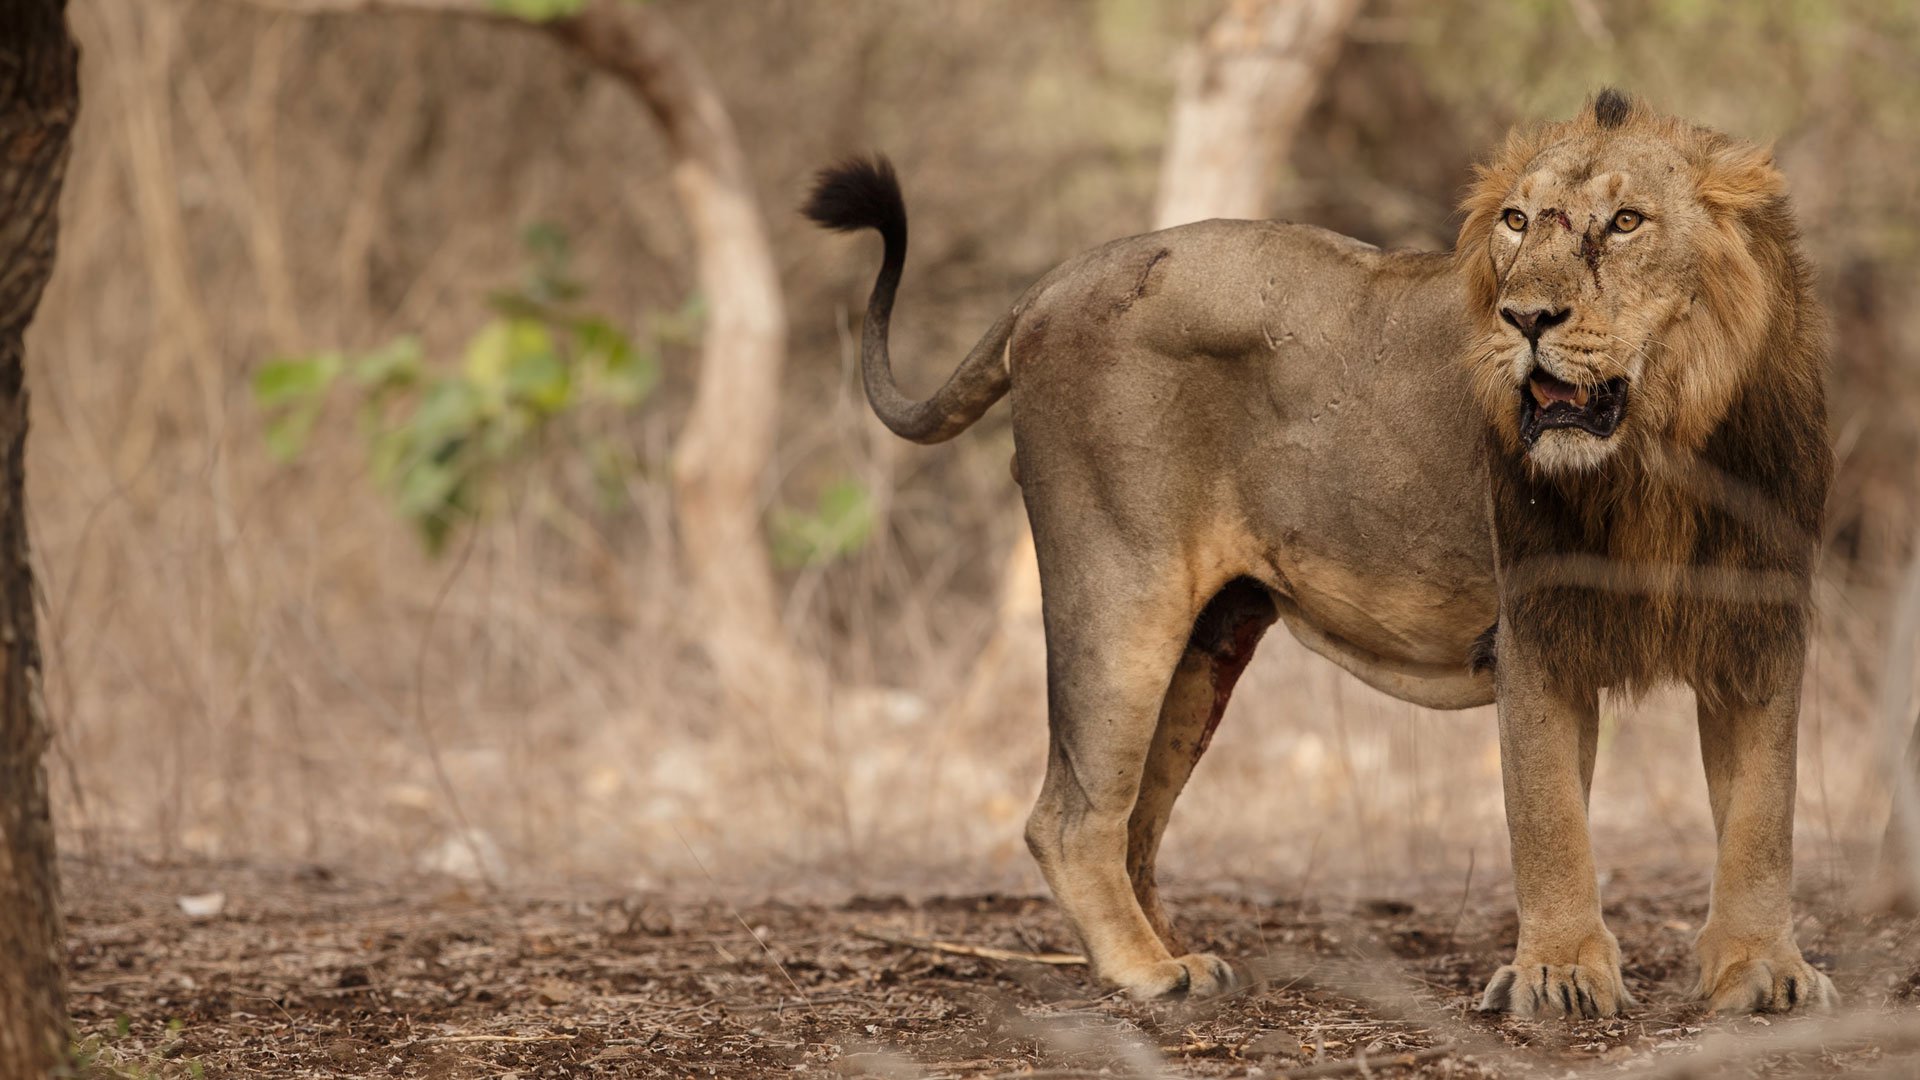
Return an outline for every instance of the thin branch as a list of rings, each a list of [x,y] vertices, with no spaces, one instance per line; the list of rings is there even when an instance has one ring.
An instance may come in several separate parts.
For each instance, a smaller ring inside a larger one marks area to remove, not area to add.
[[[575,1036],[562,1034],[537,1036],[473,1034],[463,1035],[431,1036],[414,1040],[410,1045],[436,1045],[470,1043],[496,1043],[529,1044],[555,1042],[571,1042]]]
[[[870,940],[901,947],[1004,962],[1021,962],[1057,966],[1076,966],[1087,964],[1086,957],[1077,954],[1057,953],[1031,953],[929,939],[893,935],[866,929],[855,929],[855,935]]]
[[[1407,1068],[1452,1056],[1458,1051],[1453,1045],[1441,1045],[1423,1049],[1374,1055],[1360,1054],[1350,1058],[1321,1062],[1274,1074],[1279,1080],[1308,1080],[1358,1073],[1371,1076],[1374,1069]]]

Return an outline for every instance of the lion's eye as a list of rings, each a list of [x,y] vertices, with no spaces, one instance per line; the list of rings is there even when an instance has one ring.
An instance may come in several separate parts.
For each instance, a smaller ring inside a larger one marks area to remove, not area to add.
[[[1620,210],[1613,218],[1611,222],[1611,228],[1613,232],[1623,234],[1632,232],[1640,226],[1644,219],[1641,213],[1631,210]]]
[[[1516,232],[1522,232],[1527,228],[1528,219],[1524,213],[1516,209],[1508,209],[1503,213],[1502,220],[1509,229]]]

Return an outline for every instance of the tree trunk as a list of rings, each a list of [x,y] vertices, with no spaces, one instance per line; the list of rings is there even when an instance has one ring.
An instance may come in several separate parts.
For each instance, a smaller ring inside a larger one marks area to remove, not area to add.
[[[649,109],[665,135],[675,159],[674,182],[694,237],[699,287],[707,309],[699,383],[693,405],[675,447],[673,473],[682,551],[707,649],[723,681],[734,691],[775,690],[793,667],[779,615],[779,594],[761,524],[760,485],[772,459],[785,357],[786,316],[772,248],[734,128],[713,80],[675,29],[650,6],[595,0],[577,17],[554,23],[554,32],[595,64],[619,78]]]
[[[1358,0],[1233,0],[1183,59],[1170,135],[1163,162],[1153,227],[1157,229],[1215,217],[1260,219],[1270,215],[1274,177],[1358,7]]]
[[[1169,138],[1164,154],[1153,228],[1160,229],[1214,217],[1260,219],[1271,215],[1274,178],[1358,8],[1358,0],[1229,0],[1225,9],[1183,59]],[[961,705],[967,713],[980,709],[1002,689],[1038,686],[1044,655],[1039,574],[1031,531],[1023,526],[1002,570],[995,632],[984,652]]]
[[[56,239],[58,200],[78,105],[77,52],[67,31],[64,0],[9,0],[0,7],[0,554],[0,744],[0,1078],[44,1077],[66,1059],[67,1035],[63,974],[63,943],[54,842],[43,756],[51,736],[41,688],[32,573],[25,526],[24,458],[28,420],[23,338],[52,269]]]
[[[1917,719],[1904,756],[1904,768],[1896,778],[1889,818],[1882,840],[1876,892],[1868,905],[1908,916],[1920,911],[1920,718]]]

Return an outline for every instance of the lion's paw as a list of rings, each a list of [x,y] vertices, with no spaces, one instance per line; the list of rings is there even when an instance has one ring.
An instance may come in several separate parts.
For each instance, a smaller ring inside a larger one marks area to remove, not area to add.
[[[1720,966],[1710,974],[1704,968],[1696,996],[1706,1000],[1712,1013],[1742,1013],[1759,1012],[1782,1013],[1800,1010],[1830,1010],[1838,1004],[1839,997],[1829,977],[1806,962],[1795,947],[1790,944],[1768,955],[1736,960]]]
[[[1195,998],[1215,995],[1232,989],[1236,982],[1233,970],[1223,959],[1211,954],[1188,954],[1179,957],[1145,966],[1117,981],[1130,997],[1142,1001],[1172,998]]]
[[[1501,967],[1488,983],[1478,1007],[1481,1012],[1505,1012],[1531,1019],[1562,1017],[1591,1019],[1615,1015],[1633,1002],[1617,969],[1605,969],[1590,965],[1516,964]]]

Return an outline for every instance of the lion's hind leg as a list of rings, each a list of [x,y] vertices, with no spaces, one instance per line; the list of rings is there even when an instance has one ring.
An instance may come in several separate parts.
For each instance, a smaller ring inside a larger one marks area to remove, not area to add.
[[[1247,577],[1229,582],[1200,612],[1164,698],[1128,828],[1127,868],[1137,900],[1158,937],[1174,955],[1184,951],[1184,945],[1172,926],[1158,893],[1155,875],[1157,852],[1173,806],[1207,747],[1225,710],[1233,688],[1263,635],[1279,615],[1267,587]]]
[[[1153,557],[1137,548],[1126,553],[1076,551],[1069,557],[1051,558],[1044,531],[1037,527],[1047,636],[1050,737],[1048,763],[1041,793],[1027,824],[1026,839],[1055,897],[1083,941],[1096,974],[1139,998],[1215,993],[1231,985],[1232,971],[1218,958],[1197,955],[1175,956],[1157,934],[1134,894],[1127,867],[1129,829],[1164,698],[1196,614],[1190,589],[1170,559]]]

